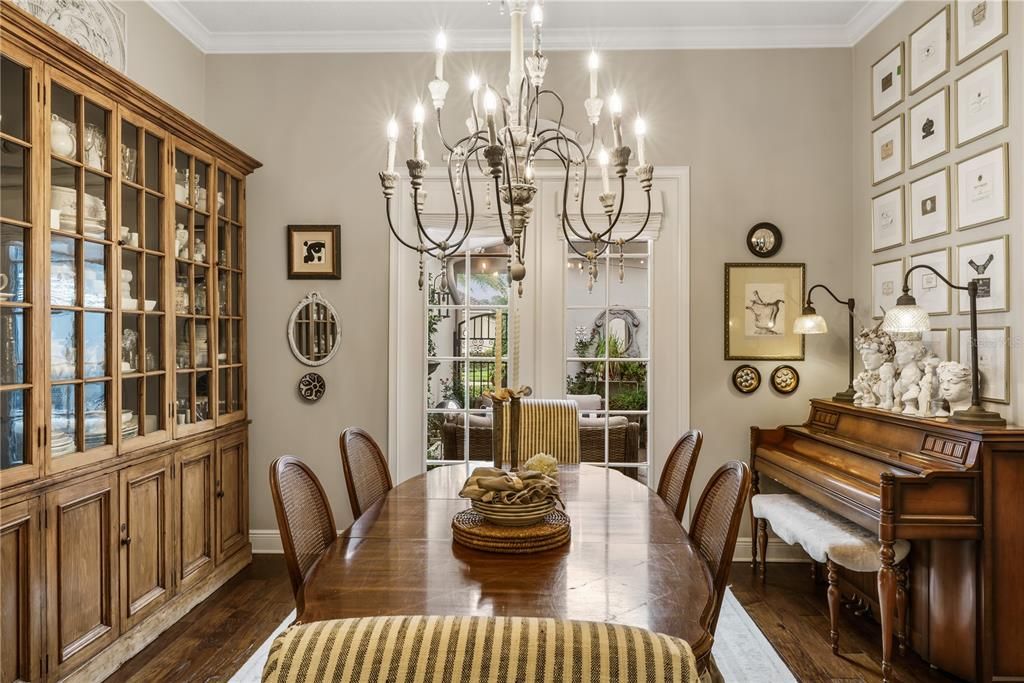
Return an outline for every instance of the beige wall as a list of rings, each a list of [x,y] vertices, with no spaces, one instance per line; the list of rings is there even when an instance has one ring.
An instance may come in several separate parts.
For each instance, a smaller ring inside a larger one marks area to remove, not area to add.
[[[1024,353],[1022,315],[1024,280],[1021,257],[1024,246],[1024,185],[1020,180],[1024,162],[1024,107],[1022,103],[1024,64],[1024,2],[1009,2],[1009,35],[958,66],[953,51],[950,72],[905,100],[891,111],[875,120],[871,119],[870,66],[901,41],[909,42],[909,34],[947,3],[929,2],[905,2],[853,49],[853,109],[852,116],[853,273],[859,312],[867,317],[871,299],[871,264],[952,246],[955,273],[956,246],[1004,235],[1010,235],[1010,313],[979,314],[979,327],[1010,326],[1012,335],[1011,356],[1014,406],[991,406],[1018,423],[1024,422]],[[874,254],[871,245],[870,198],[946,167],[955,175],[955,163],[1005,142],[1010,142],[1010,220],[963,231],[953,230],[952,234]],[[908,113],[911,107],[1004,50],[1009,50],[1010,126],[958,149],[951,140],[952,151],[873,188],[871,175],[871,131],[898,113]],[[933,317],[932,328],[967,328],[969,323],[966,315]]]
[[[362,425],[384,442],[387,437],[388,238],[376,172],[383,161],[385,120],[395,111],[404,120],[431,71],[431,55],[305,55],[207,56],[206,115],[208,125],[265,163],[249,184],[249,257],[252,528],[276,529],[266,483],[268,463],[284,452],[304,457],[324,480],[340,526],[350,518],[338,457],[337,435],[347,425]],[[753,396],[741,397],[730,387],[730,373],[740,363],[723,361],[723,262],[753,260],[743,244],[748,226],[765,219],[780,225],[786,242],[776,261],[807,262],[809,282],[827,281],[843,294],[850,286],[851,92],[850,50],[624,52],[605,55],[604,84],[617,85],[632,109],[637,98],[651,129],[648,151],[655,164],[692,167],[691,397],[693,425],[706,431],[705,453],[694,484],[701,487],[715,467],[730,458],[747,459],[748,426],[801,422],[809,397],[829,395],[846,385],[844,310],[821,299],[821,310],[839,334],[808,341],[808,361],[794,363],[804,380],[797,394],[781,398],[766,386]],[[328,386],[325,398],[314,406],[301,404],[293,387],[304,369],[288,352],[284,327],[292,306],[309,289],[318,289],[336,305],[342,318],[342,351],[322,371]],[[342,280],[303,282],[286,280],[284,229],[290,223],[340,223],[342,227]],[[586,76],[582,53],[554,53],[548,80],[569,102],[568,124],[580,128]],[[455,55],[445,65],[452,84],[450,107],[465,107],[463,80],[471,68],[496,77],[508,68],[502,54]],[[777,362],[755,362],[766,378]],[[431,132],[427,137],[429,159],[438,159]]]

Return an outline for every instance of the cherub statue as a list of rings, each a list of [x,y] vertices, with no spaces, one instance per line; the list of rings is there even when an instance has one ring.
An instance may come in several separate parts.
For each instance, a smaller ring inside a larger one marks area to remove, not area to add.
[[[918,412],[918,417],[932,417],[935,413],[937,400],[939,396],[939,381],[937,373],[937,369],[941,362],[940,358],[934,355],[928,355],[924,361],[923,376],[919,383]]]
[[[944,416],[960,410],[966,410],[971,406],[972,384],[971,369],[957,362],[947,361],[939,364],[937,368],[940,396],[949,404],[949,412],[943,411]]]
[[[921,363],[927,354],[927,350],[920,339],[900,339],[895,342],[896,351],[894,361],[898,373],[898,377],[893,388],[894,405],[891,410],[895,413],[901,413],[907,415],[916,415],[918,411],[918,398],[920,391],[919,384],[923,375]]]
[[[879,381],[875,386],[874,391],[875,395],[879,398],[879,403],[877,407],[884,410],[891,410],[893,406],[893,392],[895,380],[895,366],[891,361],[887,361],[878,369]]]
[[[895,344],[889,335],[881,329],[881,323],[873,328],[863,328],[855,341],[855,345],[859,352],[865,369],[855,377],[853,385],[856,393],[854,400],[855,405],[865,407],[876,407],[880,401],[875,389],[880,380],[879,371],[883,364],[892,360],[895,354]]]

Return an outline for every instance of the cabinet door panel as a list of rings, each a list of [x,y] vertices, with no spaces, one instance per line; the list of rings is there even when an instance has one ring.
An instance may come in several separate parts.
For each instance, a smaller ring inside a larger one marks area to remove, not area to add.
[[[126,469],[120,473],[121,522],[120,531],[123,629],[127,630],[165,602],[171,594],[172,516],[171,512],[173,501],[170,490],[170,471],[164,457]]]
[[[247,498],[247,459],[245,433],[221,438],[217,443],[216,516],[217,539],[217,558],[218,564],[248,542],[247,515],[248,511]]]
[[[37,499],[11,505],[0,510],[0,683],[34,680],[39,675],[40,621],[38,606],[42,591],[38,583],[43,571],[39,561],[39,524]]]
[[[210,442],[185,450],[178,455],[177,489],[178,503],[178,565],[179,585],[182,589],[201,579],[212,569],[214,564],[213,504],[214,486],[214,443]]]

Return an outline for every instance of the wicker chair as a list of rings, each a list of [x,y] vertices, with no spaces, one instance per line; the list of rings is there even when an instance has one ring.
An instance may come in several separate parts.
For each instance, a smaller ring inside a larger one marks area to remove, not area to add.
[[[710,631],[714,633],[728,580],[740,522],[751,488],[751,475],[749,467],[744,463],[737,461],[729,461],[716,471],[706,486],[697,504],[689,533],[690,537],[707,564],[713,578],[715,595],[715,602]]]
[[[696,464],[701,450],[703,437],[699,430],[690,430],[679,439],[671,450],[663,470],[658,484],[657,493],[674,512],[678,521],[682,521]]]
[[[325,551],[337,537],[337,533],[331,507],[323,488],[318,479],[308,466],[295,457],[286,455],[278,458],[272,463],[270,470],[270,486],[287,565],[297,605],[302,610],[302,586],[310,571]]]
[[[350,502],[354,519],[358,519],[366,510],[387,494],[393,486],[386,459],[376,442],[367,432],[358,428],[348,428],[342,432],[339,441],[341,458]]]

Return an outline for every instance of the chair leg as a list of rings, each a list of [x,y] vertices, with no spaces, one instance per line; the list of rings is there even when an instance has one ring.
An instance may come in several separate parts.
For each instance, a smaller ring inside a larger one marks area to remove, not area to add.
[[[767,519],[757,519],[757,546],[761,558],[760,573],[760,579],[763,584],[766,580],[767,558]]]
[[[833,654],[839,654],[839,647],[838,618],[840,610],[841,595],[838,586],[838,574],[836,566],[829,557],[826,562],[828,586],[827,593],[830,621],[830,635],[831,647]]]
[[[897,617],[897,639],[898,649],[901,656],[906,654],[908,642],[908,628],[909,612],[908,608],[909,588],[909,566],[905,560],[897,569],[896,603]]]
[[[756,469],[752,468],[751,476],[750,511],[750,525],[751,533],[754,534],[757,527],[757,519],[754,515],[752,501],[753,497],[759,493],[759,475]],[[751,567],[756,570],[758,563],[758,552],[756,542],[752,544],[751,552],[752,554],[752,560]]]

